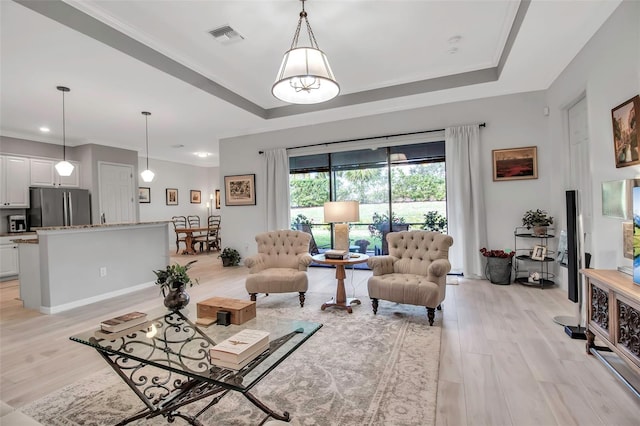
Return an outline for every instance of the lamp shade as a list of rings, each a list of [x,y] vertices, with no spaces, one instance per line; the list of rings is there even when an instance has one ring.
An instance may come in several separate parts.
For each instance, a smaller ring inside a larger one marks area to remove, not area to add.
[[[321,50],[310,47],[299,47],[287,51],[284,55],[283,60],[272,89],[273,96],[286,102],[297,104],[311,104],[324,102],[334,98],[339,94],[340,90],[329,64],[327,57]]]
[[[74,167],[72,164],[65,160],[58,162],[55,166],[55,168],[59,175],[65,177],[69,176],[72,174]]]
[[[346,222],[356,222],[360,220],[359,215],[359,201],[336,201],[334,202],[326,202],[324,205],[324,219],[325,223]]]
[[[155,174],[151,170],[147,169],[142,172],[141,171],[141,176],[144,182],[152,182],[154,178]]]

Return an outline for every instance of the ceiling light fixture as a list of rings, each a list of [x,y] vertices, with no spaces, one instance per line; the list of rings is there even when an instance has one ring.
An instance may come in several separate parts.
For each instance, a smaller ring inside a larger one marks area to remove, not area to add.
[[[46,127],[47,126],[43,126],[39,128],[40,131],[44,133],[46,133],[50,132],[50,128]]]
[[[336,81],[325,54],[320,50],[308,20],[304,5],[305,0],[302,0],[302,10],[299,15],[299,19],[290,49],[284,55],[276,80],[272,88],[272,94],[277,98],[283,101],[295,104],[312,104],[324,102],[332,99],[340,93],[340,87]],[[310,47],[298,47],[299,36],[303,19],[305,21]]]
[[[66,139],[65,116],[65,107],[64,96],[65,92],[69,92],[71,90],[67,87],[61,86],[57,86],[56,89],[62,92],[62,113],[63,135],[63,160],[59,162],[54,166],[60,176],[69,176],[73,173],[74,166],[66,160]]]
[[[195,152],[194,154],[200,158],[206,158],[212,154],[208,152]]]
[[[146,168],[142,173],[141,171],[141,176],[144,182],[152,182],[154,178],[155,174],[149,169],[148,140],[148,117],[152,113],[144,111],[142,113],[145,117],[146,142]]]

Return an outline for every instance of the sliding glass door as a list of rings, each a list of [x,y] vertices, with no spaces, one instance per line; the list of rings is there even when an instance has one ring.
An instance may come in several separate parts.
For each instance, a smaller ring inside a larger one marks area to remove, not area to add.
[[[323,222],[323,206],[326,201],[356,200],[360,202],[360,222],[350,224],[350,245],[352,251],[358,251],[372,255],[387,253],[385,237],[388,232],[412,229],[432,229],[446,233],[446,191],[444,153],[444,142],[425,143],[374,149],[367,149],[290,158],[291,202],[292,228],[311,231],[319,251],[332,247],[331,226]]]

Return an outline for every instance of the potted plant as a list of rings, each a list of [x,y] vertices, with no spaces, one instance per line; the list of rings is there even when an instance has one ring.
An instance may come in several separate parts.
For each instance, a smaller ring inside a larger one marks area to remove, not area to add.
[[[312,225],[313,221],[313,220],[308,218],[304,215],[303,214],[299,214],[292,220],[291,225],[291,229],[294,230],[303,230],[304,232],[304,225],[306,225],[308,230],[310,225]]]
[[[184,265],[176,263],[172,265],[167,265],[165,269],[157,270],[153,271],[157,278],[155,284],[160,286],[162,294],[165,298],[164,303],[167,308],[174,310],[178,310],[184,308],[188,303],[190,299],[189,295],[185,290],[185,286],[192,286],[199,283],[197,279],[191,279],[187,272],[193,263],[198,260],[193,260]]]
[[[526,211],[522,219],[522,224],[529,229],[533,228],[533,235],[540,236],[546,235],[547,231],[547,227],[553,223],[553,217],[549,216],[547,212],[543,210],[537,209],[535,210],[530,210]]]
[[[218,257],[222,259],[224,267],[231,266],[237,266],[241,259],[241,257],[238,251],[234,249],[229,247],[225,247],[222,252]]]
[[[506,285],[510,284],[511,279],[512,259],[516,252],[512,251],[506,252],[502,250],[487,250],[485,247],[479,250],[483,256],[487,258],[487,263],[485,269],[485,275],[490,282],[494,284]]]
[[[424,221],[422,229],[425,230],[438,232],[445,233],[447,232],[447,218],[443,216],[437,211],[430,211],[424,215]]]
[[[366,254],[366,251],[367,247],[370,243],[369,241],[364,239],[360,239],[360,240],[355,241],[355,246],[356,244],[359,248],[359,252],[365,254]]]

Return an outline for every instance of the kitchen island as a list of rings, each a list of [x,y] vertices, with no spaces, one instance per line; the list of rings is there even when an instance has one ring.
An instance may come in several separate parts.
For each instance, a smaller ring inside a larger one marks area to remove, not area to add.
[[[155,281],[153,270],[163,269],[169,262],[168,222],[155,222],[68,226],[35,228],[38,237],[36,243],[32,240],[15,240],[19,247],[20,265],[20,296],[26,308],[36,309],[45,314],[52,314],[152,286]]]

